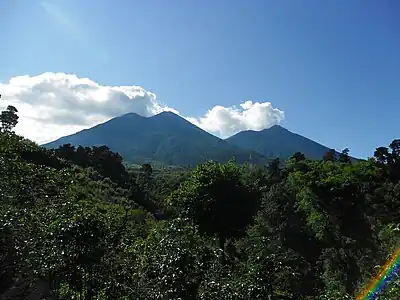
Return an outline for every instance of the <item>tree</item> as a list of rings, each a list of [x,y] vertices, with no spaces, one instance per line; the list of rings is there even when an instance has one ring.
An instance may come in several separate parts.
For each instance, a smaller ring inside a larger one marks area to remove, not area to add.
[[[297,163],[306,159],[305,155],[304,154],[300,152],[295,152],[297,153],[294,153],[292,157],[295,162]]]
[[[141,171],[145,173],[148,177],[149,176],[152,174],[153,170],[150,164],[148,163],[144,163],[146,164],[142,164],[141,169]]]
[[[400,156],[400,139],[396,139],[394,140],[393,140],[389,146],[389,147],[392,151],[392,155],[398,157]]]
[[[176,219],[155,225],[145,239],[138,239],[132,248],[132,252],[136,254],[137,260],[132,264],[135,266],[137,279],[134,287],[141,295],[132,299],[179,299],[186,300],[197,299],[197,292],[205,272],[209,269],[209,265],[208,261],[216,261],[217,256],[213,253],[212,249],[208,248],[206,243],[190,225],[189,220],[177,218]]]
[[[336,151],[334,149],[330,149],[328,152],[327,151],[323,157],[323,160],[326,161],[330,161],[335,162],[336,160]]]
[[[180,188],[171,195],[170,202],[178,206],[181,214],[190,218],[198,226],[201,233],[208,235],[216,235],[218,239],[220,249],[225,251],[225,244],[228,238],[239,236],[250,222],[258,208],[260,199],[255,186],[245,185],[243,175],[244,170],[236,165],[234,161],[230,161],[229,163],[222,165],[215,162],[210,162],[198,166],[191,174],[188,180],[182,184]]]
[[[339,159],[338,157],[339,162],[345,163],[349,163],[350,161],[349,153],[349,149],[348,148],[344,148],[346,149],[343,149],[341,153],[339,155]]]
[[[389,151],[390,150],[386,147],[379,147],[375,149],[374,156],[379,163],[383,164],[388,162],[390,154]]]
[[[313,266],[315,266],[320,253],[320,245],[313,236],[309,233],[306,222],[302,214],[298,211],[295,190],[291,183],[284,180],[273,185],[269,189],[265,189],[262,202],[262,207],[256,216],[254,224],[248,229],[248,239],[244,244],[244,249],[243,253],[253,257],[253,269],[270,255],[275,266],[272,270],[274,270],[269,281],[277,289],[281,291],[289,291],[293,295],[293,299],[303,299],[299,296],[315,297],[319,287],[321,287],[321,282],[318,277],[318,273]],[[264,267],[264,276],[268,272]]]
[[[362,274],[373,268],[378,256],[376,238],[373,223],[368,215],[376,213],[376,209],[368,205],[371,190],[380,182],[379,169],[374,162],[362,162],[355,164],[334,164],[314,162],[312,171],[307,174],[296,173],[290,174],[289,181],[298,189],[296,197],[298,208],[305,216],[308,228],[323,247],[319,260],[323,263],[321,277],[328,290],[352,294]]]
[[[270,176],[274,176],[279,173],[280,169],[279,167],[280,163],[280,161],[279,157],[277,157],[269,162],[267,168],[268,172],[272,175]]]
[[[6,110],[1,112],[0,117],[1,127],[1,131],[6,132],[11,132],[13,128],[17,125],[19,117],[17,114],[18,110],[13,106],[9,105]]]

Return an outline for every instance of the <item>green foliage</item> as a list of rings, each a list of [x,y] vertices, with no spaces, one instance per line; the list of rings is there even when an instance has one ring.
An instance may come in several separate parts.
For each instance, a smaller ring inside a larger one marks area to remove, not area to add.
[[[19,117],[17,114],[17,109],[13,106],[8,106],[5,111],[2,111],[0,115],[0,122],[1,124],[0,131],[5,132],[11,132],[13,128],[17,125]]]
[[[208,262],[214,255],[212,249],[208,248],[194,228],[190,226],[188,220],[178,218],[167,222],[163,222],[154,227],[154,228],[145,239],[139,240],[133,245],[133,252],[136,257],[135,265],[137,269],[137,277],[138,275],[137,288],[142,294],[140,299],[196,299],[197,292],[200,284],[208,267]]]
[[[187,181],[177,190],[171,195],[170,200],[173,206],[178,207],[179,211],[182,215],[191,219],[199,228],[201,232],[210,236],[216,235],[219,239],[221,249],[224,249],[226,239],[239,236],[251,221],[259,205],[259,197],[255,185],[245,184],[243,174],[245,169],[237,166],[233,160],[224,165],[213,162],[200,165],[193,171]]]
[[[277,158],[264,167],[239,166],[233,161],[223,164],[212,162],[201,164],[192,170],[175,168],[159,168],[149,164],[127,169],[120,155],[105,147],[76,147],[67,144],[54,151],[44,149],[7,129],[0,132],[0,299],[140,299],[225,300],[276,299],[325,300],[354,299],[376,274],[379,269],[400,245],[400,141],[395,139],[388,147],[376,148],[375,158],[360,162],[350,161],[347,149],[337,156],[332,151],[323,160],[309,161],[298,151],[283,166]],[[400,281],[396,277],[378,299],[397,299],[400,294]]]

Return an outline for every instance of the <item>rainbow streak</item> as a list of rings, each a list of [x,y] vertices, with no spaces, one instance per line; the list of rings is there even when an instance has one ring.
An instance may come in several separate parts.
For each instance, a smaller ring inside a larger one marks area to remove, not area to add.
[[[384,266],[380,272],[371,283],[365,291],[361,295],[357,297],[357,300],[372,300],[376,299],[379,294],[383,291],[389,282],[393,280],[394,276],[400,271],[400,247],[392,256],[390,260]]]

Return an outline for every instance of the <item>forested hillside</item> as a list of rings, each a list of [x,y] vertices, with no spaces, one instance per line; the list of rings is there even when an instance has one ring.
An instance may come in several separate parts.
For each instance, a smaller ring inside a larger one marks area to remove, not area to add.
[[[302,153],[296,153],[282,166],[276,160],[265,166],[256,168],[237,164],[233,161],[223,164],[212,162],[201,164],[190,170],[176,169],[156,171],[147,163],[139,169],[124,168],[123,158],[106,147],[62,147],[56,150],[48,150],[13,133],[13,129],[19,120],[14,106],[1,113],[0,160],[0,299],[159,299],[206,300],[309,299],[330,300],[353,299],[378,271],[400,242],[400,140],[394,140],[389,147],[381,147],[370,153],[374,158],[352,164],[346,152],[337,157],[331,153],[316,161],[306,160]],[[396,277],[387,287],[379,299],[398,299],[400,292],[400,280]]]

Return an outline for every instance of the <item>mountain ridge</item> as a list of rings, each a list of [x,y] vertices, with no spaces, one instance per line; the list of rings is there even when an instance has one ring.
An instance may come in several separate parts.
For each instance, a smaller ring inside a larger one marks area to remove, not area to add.
[[[57,148],[64,144],[70,144],[74,146],[97,146],[106,145],[113,151],[120,153],[128,163],[139,163],[155,161],[172,165],[194,165],[209,159],[221,162],[225,162],[234,156],[239,163],[249,162],[255,164],[265,164],[271,159],[278,157],[284,161],[296,152],[301,152],[309,159],[321,159],[325,153],[331,149],[301,135],[290,131],[280,125],[274,125],[269,128],[257,131],[253,130],[247,130],[239,132],[226,139],[222,139],[202,129],[169,110],[149,117],[144,117],[134,113],[127,113],[91,127],[42,145],[47,148]]]
[[[278,157],[282,159],[286,159],[293,155],[294,153],[299,152],[303,153],[308,159],[321,159],[332,148],[330,148],[299,134],[293,132],[279,125],[273,125],[272,127],[258,131],[251,130],[241,131],[224,140],[243,149],[252,150],[270,158],[274,158]],[[340,153],[335,150],[336,154]]]
[[[41,145],[47,148],[56,148],[64,144],[91,146],[107,145],[111,150],[120,153],[129,163],[141,163],[147,161],[157,161],[173,165],[194,165],[209,159],[224,162],[235,156],[238,162],[266,163],[268,159],[256,152],[235,146],[205,131],[172,112],[164,112],[147,118],[134,113],[128,113],[92,127],[67,136],[62,137],[52,142]]]

